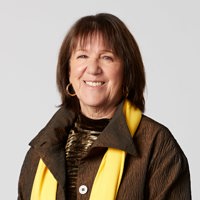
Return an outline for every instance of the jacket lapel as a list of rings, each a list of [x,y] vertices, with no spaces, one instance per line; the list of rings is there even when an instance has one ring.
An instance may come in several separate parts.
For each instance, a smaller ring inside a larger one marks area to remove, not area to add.
[[[73,123],[75,119],[75,115],[74,113],[67,110],[63,107],[62,106],[56,113],[45,127],[45,128],[41,130],[39,134],[30,142],[30,146],[36,151],[43,160],[43,161],[54,176],[63,187],[64,187],[66,180],[65,148],[65,146],[67,139],[68,131]]]

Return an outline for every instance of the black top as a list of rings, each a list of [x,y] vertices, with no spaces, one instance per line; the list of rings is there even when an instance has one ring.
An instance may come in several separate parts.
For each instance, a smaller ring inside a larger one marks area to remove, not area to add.
[[[102,119],[96,120],[88,118],[82,114],[79,114],[73,128],[70,130],[65,148],[66,152],[66,156],[67,170],[66,168],[67,174],[67,197],[71,200],[76,200],[76,194],[77,190],[76,185],[77,178],[78,168],[81,158],[83,158],[87,153],[92,144],[107,125],[109,121],[109,119]]]

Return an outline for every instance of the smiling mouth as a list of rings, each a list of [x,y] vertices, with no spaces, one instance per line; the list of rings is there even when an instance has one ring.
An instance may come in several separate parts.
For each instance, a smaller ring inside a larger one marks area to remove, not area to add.
[[[106,82],[102,82],[98,81],[99,82],[95,81],[84,81],[86,85],[87,85],[94,87],[101,86]]]

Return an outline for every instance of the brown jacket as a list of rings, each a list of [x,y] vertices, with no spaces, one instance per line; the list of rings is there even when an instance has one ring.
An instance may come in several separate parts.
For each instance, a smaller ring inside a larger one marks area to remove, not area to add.
[[[94,179],[102,158],[107,148],[112,147],[124,150],[127,154],[124,171],[117,197],[117,200],[141,200],[145,199],[152,200],[191,200],[190,177],[188,163],[186,157],[170,132],[166,127],[143,115],[139,126],[133,138],[131,138],[122,110],[122,104],[121,104],[110,122],[92,146],[87,156],[83,158],[79,167],[77,183],[77,200],[88,200],[90,195],[91,190]],[[65,145],[67,138],[68,131],[73,123],[76,117],[74,113],[66,110],[64,107],[57,111],[45,128],[34,138],[30,144],[31,147],[27,154],[21,170],[18,193],[18,200],[29,200],[36,171],[39,160],[41,157],[58,181],[57,200],[63,200],[67,199],[67,194],[65,193],[66,181]],[[79,193],[79,187],[85,185],[88,191],[84,194]]]

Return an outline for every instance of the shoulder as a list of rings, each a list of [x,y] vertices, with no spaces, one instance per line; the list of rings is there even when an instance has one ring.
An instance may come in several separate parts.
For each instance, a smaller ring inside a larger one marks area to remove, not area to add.
[[[143,115],[142,118],[141,122],[138,128],[136,136],[138,142],[147,148],[149,148],[148,150],[152,153],[159,155],[164,154],[162,155],[170,153],[179,156],[177,155],[185,157],[185,156],[180,146],[174,136],[169,129],[169,128],[164,125],[145,115]]]
[[[46,146],[51,146],[52,144],[54,145],[61,142],[66,136],[66,130],[72,125],[74,120],[75,120],[76,115],[75,113],[71,111],[66,109],[65,107],[60,107],[62,108],[58,109],[49,121],[45,126],[36,136],[30,143],[30,146],[34,147],[34,148],[45,145],[43,144],[46,144]]]
[[[144,138],[144,136],[154,138],[159,136],[160,134],[161,136],[162,137],[173,137],[170,131],[166,126],[151,118],[145,115],[143,115],[139,126],[138,129],[138,134],[142,134]]]
[[[158,130],[169,131],[169,129],[163,124],[145,115],[142,115],[141,123],[140,124],[140,128],[145,129],[147,132],[147,130],[151,130],[158,131]]]
[[[138,129],[139,132],[143,134],[143,136],[146,135],[148,137],[153,137],[151,138],[158,137],[160,134],[160,137],[169,137],[173,139],[175,139],[174,138],[171,132],[168,127],[167,127],[163,124],[145,115],[143,115],[139,126]]]

